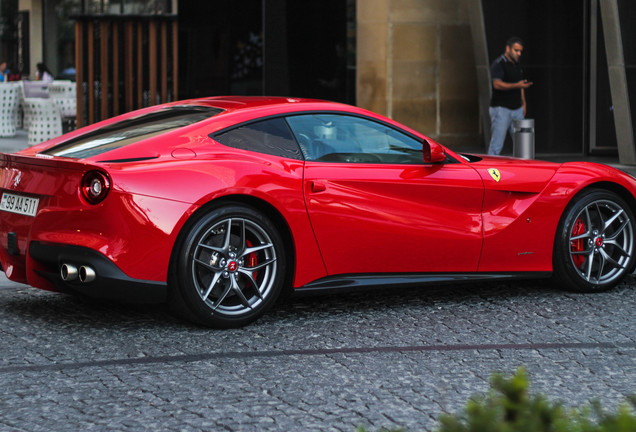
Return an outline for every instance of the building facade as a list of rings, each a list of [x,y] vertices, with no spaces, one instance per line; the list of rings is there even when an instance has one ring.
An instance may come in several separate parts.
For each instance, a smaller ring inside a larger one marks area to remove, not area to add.
[[[135,16],[150,22],[158,15],[171,15],[178,25],[174,51],[176,66],[158,68],[159,75],[170,75],[178,89],[166,96],[138,98],[142,103],[222,94],[263,94],[322,98],[350,103],[379,112],[419,130],[455,150],[485,151],[489,133],[490,63],[503,52],[506,39],[514,34],[526,41],[522,62],[527,78],[535,84],[527,91],[528,117],[535,119],[537,155],[616,154],[623,163],[636,164],[634,129],[636,98],[636,25],[636,3],[632,0],[423,0],[150,0],[0,0],[0,57],[8,60],[11,68],[32,79],[36,63],[42,61],[59,77],[76,68],[77,56],[77,21],[88,22],[106,17]],[[108,56],[121,55],[107,36],[108,55],[101,59],[93,79],[100,80],[100,69],[122,81],[126,78],[123,60],[111,69]],[[115,33],[110,23],[94,31],[96,38]],[[149,79],[146,73],[132,84],[146,88]],[[146,23],[132,35],[147,40]],[[503,153],[512,153],[511,142],[507,142]],[[138,63],[144,68],[153,63],[143,60]],[[124,46],[123,35],[116,43]],[[107,100],[115,100],[111,91]]]

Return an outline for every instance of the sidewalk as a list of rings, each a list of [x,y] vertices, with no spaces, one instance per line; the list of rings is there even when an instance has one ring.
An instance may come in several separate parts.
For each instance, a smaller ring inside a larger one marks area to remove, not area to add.
[[[595,162],[612,166],[636,177],[636,166],[628,165],[621,165],[618,161],[618,156],[585,156],[576,154],[570,155],[562,155],[539,154],[535,159],[555,162],[580,161]],[[9,138],[0,138],[0,152],[7,153],[17,152],[27,147],[27,132],[23,130],[18,130],[17,136]],[[475,153],[480,153],[480,150],[476,149],[471,151]],[[469,150],[465,153],[472,153]]]
[[[27,147],[27,131],[19,129],[18,128],[16,136],[12,137],[0,137],[0,152],[6,153],[10,153],[18,151],[23,149]]]

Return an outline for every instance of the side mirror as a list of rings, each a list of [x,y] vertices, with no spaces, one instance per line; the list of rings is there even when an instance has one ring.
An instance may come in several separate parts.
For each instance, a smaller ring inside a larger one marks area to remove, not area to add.
[[[424,162],[429,163],[435,163],[444,162],[446,159],[446,155],[442,146],[434,142],[431,142],[427,140],[423,140],[423,158]]]

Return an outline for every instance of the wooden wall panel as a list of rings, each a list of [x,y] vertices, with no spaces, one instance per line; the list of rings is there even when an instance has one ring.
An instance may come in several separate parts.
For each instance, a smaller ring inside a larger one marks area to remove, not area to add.
[[[135,66],[137,71],[137,81],[136,85],[137,101],[136,108],[138,109],[143,108],[144,105],[143,96],[144,85],[143,80],[144,75],[143,60],[144,54],[143,45],[143,22],[139,21],[137,24],[137,62]]]
[[[119,69],[120,60],[119,49],[119,23],[116,21],[112,23],[113,30],[112,35],[112,62],[113,60],[112,69],[112,90],[113,100],[112,115],[115,116],[119,114],[120,99],[119,84],[120,86]]]
[[[86,15],[75,17],[76,21],[77,126],[84,126],[134,109],[176,100],[178,93],[178,35],[178,26],[175,15]]]
[[[84,126],[84,99],[83,94],[84,72],[84,67],[76,67],[76,100],[77,104],[76,111],[76,125],[78,129]],[[84,58],[84,26],[82,22],[78,21],[75,25],[76,54],[77,64],[83,64]]]
[[[109,23],[103,20],[100,24],[99,40],[100,38],[100,50],[99,52],[100,56],[99,60],[100,66],[100,83],[98,95],[100,99],[100,112],[99,119],[103,120],[109,117],[109,86],[110,82],[109,75],[109,64],[108,47]]]
[[[162,100],[166,97],[167,93],[168,86],[167,61],[168,50],[167,33],[167,23],[163,22],[161,24],[161,45],[160,43],[161,49],[161,96]]]
[[[89,21],[87,30],[88,32],[87,46],[88,68],[87,84],[88,106],[88,115],[87,124],[91,124],[95,122],[95,68],[94,45],[94,23]]]
[[[172,69],[173,95],[174,100],[178,100],[178,38],[178,24],[175,20],[172,24],[172,39],[173,43],[172,52],[173,65]]]
[[[149,51],[148,49],[149,54],[148,59],[149,65],[148,69],[149,75],[149,91],[150,105],[154,104],[157,99],[157,28],[157,24],[154,20],[149,23]]]
[[[133,24],[131,21],[127,21],[124,25],[125,29],[125,51],[124,55],[125,59],[125,67],[124,65],[125,73],[124,83],[125,91],[125,112],[133,111],[134,107],[133,103],[134,97],[133,54]]]

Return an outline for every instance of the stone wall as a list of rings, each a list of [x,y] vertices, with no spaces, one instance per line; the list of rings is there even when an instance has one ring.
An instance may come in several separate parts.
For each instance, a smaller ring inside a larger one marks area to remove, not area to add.
[[[464,148],[481,149],[477,80],[470,27],[463,0],[358,0],[357,5],[357,105],[385,115],[403,123],[454,149]]]

